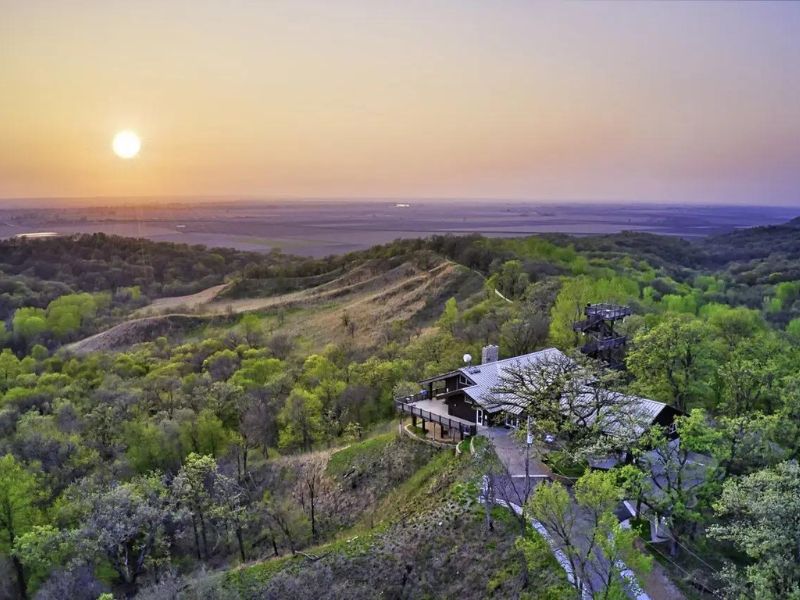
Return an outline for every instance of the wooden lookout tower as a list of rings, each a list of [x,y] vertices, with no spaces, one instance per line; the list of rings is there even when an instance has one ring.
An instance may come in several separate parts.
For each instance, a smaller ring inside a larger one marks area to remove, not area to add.
[[[614,367],[621,367],[623,363],[625,345],[627,340],[626,336],[617,334],[614,330],[615,324],[633,313],[628,306],[604,303],[598,304],[587,304],[584,310],[585,319],[574,323],[573,327],[574,331],[582,333],[585,337],[585,343],[580,349],[586,355],[605,362]]]

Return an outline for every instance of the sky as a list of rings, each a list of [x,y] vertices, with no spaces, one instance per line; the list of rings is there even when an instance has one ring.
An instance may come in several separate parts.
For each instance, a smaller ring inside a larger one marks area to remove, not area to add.
[[[568,201],[621,201],[774,204],[800,204],[800,3],[568,3],[388,0],[209,2],[202,0],[160,2],[0,0],[0,198],[58,197],[205,196],[260,198],[471,198]],[[125,162],[110,151],[114,133],[133,128],[143,140],[140,155]]]

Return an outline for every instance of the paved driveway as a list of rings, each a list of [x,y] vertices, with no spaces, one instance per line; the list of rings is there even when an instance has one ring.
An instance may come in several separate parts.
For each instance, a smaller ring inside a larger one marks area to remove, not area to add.
[[[478,434],[489,438],[493,443],[496,453],[511,477],[524,477],[526,473],[525,466],[525,459],[526,451],[525,444],[516,438],[513,430],[501,427],[478,428]],[[553,474],[548,467],[536,457],[536,450],[532,446],[529,464],[529,475],[533,478],[544,478],[549,477]]]
[[[496,496],[508,502],[523,505],[537,483],[549,477],[551,473],[547,466],[536,457],[535,448],[531,448],[531,453],[529,461],[529,478],[526,480],[526,445],[515,436],[514,430],[498,427],[478,428],[478,434],[488,438],[492,441],[496,454],[504,466],[506,472],[495,476],[493,481]]]

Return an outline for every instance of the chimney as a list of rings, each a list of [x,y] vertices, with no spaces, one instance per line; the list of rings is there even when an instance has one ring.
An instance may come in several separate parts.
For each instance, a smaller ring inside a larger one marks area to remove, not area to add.
[[[496,345],[488,345],[482,348],[481,360],[481,364],[485,364],[495,362],[499,359],[499,347]]]

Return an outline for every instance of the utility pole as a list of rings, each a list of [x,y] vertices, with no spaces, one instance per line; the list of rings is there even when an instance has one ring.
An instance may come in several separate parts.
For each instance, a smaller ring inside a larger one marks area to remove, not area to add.
[[[529,473],[530,451],[533,439],[531,431],[531,418],[528,414],[526,429],[526,448],[525,471],[526,478],[525,489],[525,499],[526,503],[530,493],[530,477]]]

